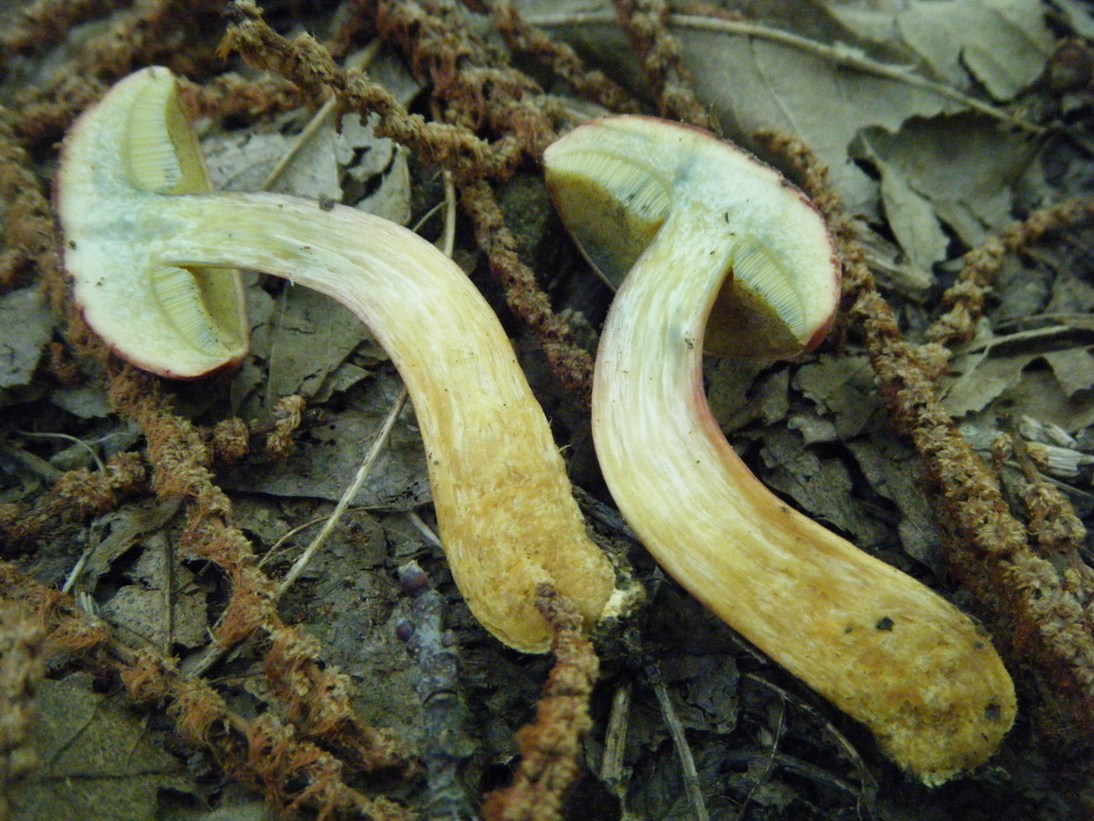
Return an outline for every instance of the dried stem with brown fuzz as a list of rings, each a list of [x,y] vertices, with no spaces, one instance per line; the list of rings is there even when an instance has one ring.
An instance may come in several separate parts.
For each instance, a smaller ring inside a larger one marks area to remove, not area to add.
[[[469,182],[461,188],[461,204],[474,223],[476,241],[486,254],[493,272],[504,287],[508,306],[531,330],[561,384],[587,405],[591,396],[593,369],[593,357],[577,345],[570,326],[553,311],[547,296],[538,285],[534,273],[519,257],[516,240],[505,224],[504,215],[490,186],[483,182]]]
[[[408,61],[420,71],[424,79],[439,83],[438,94],[445,97],[458,124],[427,123],[421,116],[408,114],[389,93],[360,74],[342,72],[322,45],[305,36],[289,41],[268,28],[252,1],[238,0],[233,7],[241,19],[230,27],[221,49],[237,51],[252,65],[276,72],[302,87],[315,100],[323,99],[328,89],[338,96],[342,109],[376,113],[381,119],[377,132],[409,147],[425,162],[439,165],[454,173],[463,207],[474,223],[477,240],[488,256],[492,271],[504,287],[509,308],[528,325],[562,384],[587,401],[591,388],[593,358],[576,343],[571,328],[554,311],[530,268],[520,260],[512,234],[505,228],[504,216],[486,179],[505,179],[523,156],[542,150],[554,135],[554,123],[531,104],[516,105],[521,96],[542,93],[527,80],[514,80],[512,68],[484,76],[482,65],[488,57],[465,27],[452,32],[426,13],[418,3],[380,4],[371,11],[375,28],[405,51]],[[482,141],[467,124],[484,121],[505,135],[491,145]],[[477,72],[469,70],[467,63],[480,66]],[[487,98],[483,86],[492,89]],[[457,64],[455,54],[465,58]]]
[[[46,672],[43,645],[46,630],[27,613],[24,607],[0,592],[0,819],[9,819],[8,789],[14,781],[26,775],[39,765],[33,741],[36,716],[35,690]]]
[[[94,517],[115,509],[126,499],[147,489],[146,467],[142,458],[135,453],[120,453],[109,458],[103,471],[93,472],[83,468],[66,472],[28,511],[20,505],[13,505],[0,515],[0,532],[8,552],[40,542],[64,524],[88,521]]]
[[[371,727],[352,710],[352,685],[344,673],[320,661],[318,643],[295,627],[284,624],[277,611],[274,584],[259,568],[251,545],[244,535],[230,523],[231,503],[216,484],[208,467],[210,456],[200,435],[187,420],[175,415],[152,379],[129,368],[113,374],[110,397],[119,412],[139,422],[148,440],[148,456],[153,468],[153,488],[160,499],[180,499],[191,504],[185,537],[191,552],[218,565],[231,584],[230,598],[214,635],[218,644],[228,648],[256,635],[270,644],[262,665],[271,688],[288,705],[287,712],[302,734],[345,754],[356,768],[367,770],[386,767],[405,767],[410,757],[407,748],[386,732]]]
[[[45,84],[24,89],[16,95],[16,107],[22,112],[16,129],[21,139],[37,144],[48,144],[58,141],[77,113],[99,96],[109,84],[137,68],[152,63],[163,63],[188,76],[197,77],[218,66],[207,32],[211,23],[220,19],[223,0],[197,0],[181,5],[171,0],[140,0],[109,18],[109,25],[82,42],[66,64],[57,69]]]
[[[599,662],[593,646],[581,629],[581,617],[547,586],[538,591],[537,607],[554,629],[552,649],[556,659],[537,707],[536,720],[516,733],[522,759],[511,786],[487,795],[482,811],[487,821],[556,821],[561,818],[564,797],[581,772],[581,741],[592,725],[589,709],[589,699],[598,674]]]
[[[0,36],[0,56],[6,59],[14,54],[26,55],[39,52],[63,39],[72,27],[104,15],[125,4],[124,0],[35,0],[14,13],[5,11],[4,29]]]
[[[683,65],[681,42],[669,31],[670,6],[663,0],[613,0],[619,24],[631,39],[632,46],[639,57],[657,103],[660,116],[672,118],[703,128],[710,127],[710,119],[705,108],[697,99],[692,88],[690,75]]]
[[[13,127],[14,113],[0,105],[0,199],[5,205],[3,213],[4,233],[3,250],[0,254],[0,286],[5,292],[29,281],[36,271],[51,272],[59,278],[60,258],[55,245],[56,236],[48,200],[33,169],[33,164],[25,148],[15,135]]]
[[[369,79],[363,72],[345,72],[336,65],[328,50],[321,43],[304,34],[291,41],[279,35],[266,25],[257,6],[250,0],[238,0],[230,7],[236,20],[228,29],[219,51],[222,56],[234,52],[240,54],[249,65],[276,73],[300,86],[312,100],[322,101],[330,91],[336,95],[342,110],[376,114],[381,118],[376,128],[377,135],[388,137],[408,147],[426,162],[444,165],[460,178],[468,175],[497,174],[517,161],[519,156],[515,142],[504,139],[494,146],[463,127],[428,122],[418,114],[409,114],[385,88]]]
[[[509,0],[483,0],[483,4],[489,9],[497,29],[513,53],[529,57],[546,66],[569,85],[576,94],[615,112],[636,112],[640,109],[626,91],[602,72],[588,69],[569,44],[553,42],[543,31],[526,20]]]
[[[151,706],[167,706],[167,713],[186,742],[209,751],[226,773],[241,782],[261,790],[280,811],[289,813],[307,806],[316,809],[321,819],[342,813],[382,821],[408,821],[412,817],[405,809],[385,799],[371,799],[345,784],[340,761],[313,743],[296,738],[295,733],[271,714],[250,720],[231,711],[221,697],[202,679],[183,679],[169,660],[150,651],[136,652],[114,640],[104,624],[79,609],[70,597],[40,585],[6,562],[0,562],[0,597],[14,601],[33,614],[31,619],[45,630],[44,656],[47,660],[65,653],[79,658],[85,666],[97,672],[118,675],[133,701]]]
[[[968,340],[974,335],[977,320],[982,316],[986,295],[1008,255],[1019,254],[1050,232],[1094,216],[1094,203],[1072,199],[1033,212],[1025,219],[1011,225],[964,255],[962,268],[955,283],[943,293],[942,304],[948,309],[935,320],[923,335],[927,342],[948,348]]]

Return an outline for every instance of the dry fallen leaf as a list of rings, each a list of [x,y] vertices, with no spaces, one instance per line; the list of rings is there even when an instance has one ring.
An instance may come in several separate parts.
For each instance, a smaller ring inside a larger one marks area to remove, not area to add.
[[[996,100],[1010,100],[1037,79],[1054,44],[1054,38],[1046,23],[1042,3],[1020,0],[912,0],[906,4],[893,5],[833,4],[829,12],[858,35],[888,45],[895,38],[922,60],[936,76],[957,88],[969,88],[974,81],[982,83]],[[889,35],[879,39],[879,32]]]
[[[12,291],[0,297],[0,390],[27,385],[39,361],[42,351],[52,335],[54,322],[52,315],[41,299],[35,286]],[[0,404],[4,404],[2,394],[0,394]]]
[[[148,643],[172,653],[175,646],[190,649],[204,644],[208,638],[207,599],[206,591],[187,567],[179,562],[164,532],[149,536],[135,565],[123,574],[135,583],[122,585],[102,607],[101,615],[121,627],[126,638],[138,637],[140,644]],[[168,561],[173,563],[169,570]]]
[[[1074,415],[1067,412],[1069,407],[1085,408],[1088,404],[1082,394],[1094,385],[1094,357],[1090,352],[1090,333],[1060,327],[1020,333],[987,340],[968,349],[951,362],[950,371],[942,382],[944,403],[949,413],[956,419],[987,410],[997,402],[1001,411],[1010,414],[1025,414],[1059,424],[1067,430],[1081,429],[1094,422],[1094,409]],[[1052,393],[1059,397],[1058,412],[1071,418],[1055,418],[1034,412],[1030,403],[1043,406],[1045,398],[1022,384],[1030,380],[1051,388]]]
[[[34,819],[117,819],[121,821],[157,821],[163,817],[158,799],[162,791],[173,791],[197,801],[197,789],[185,763],[159,743],[160,736],[149,732],[148,718],[122,705],[119,697],[94,692],[90,675],[78,673],[57,681],[44,680],[37,691],[40,713],[35,740],[41,766],[10,792],[14,821],[30,821]]]
[[[369,443],[374,437],[398,390],[394,377],[379,375],[363,395],[354,397],[355,407],[347,407],[334,416],[307,426],[296,435],[300,446],[286,459],[268,463],[252,459],[223,476],[222,485],[228,489],[279,496],[316,498],[337,501],[352,481]],[[389,443],[381,454],[369,480],[354,500],[355,504],[404,510],[416,507],[430,498],[424,452],[410,412],[404,410],[403,421],[396,425]]]

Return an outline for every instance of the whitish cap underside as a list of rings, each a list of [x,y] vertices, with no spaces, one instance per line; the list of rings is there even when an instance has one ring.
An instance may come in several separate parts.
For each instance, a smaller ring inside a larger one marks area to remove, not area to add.
[[[239,275],[235,270],[179,267],[154,262],[151,239],[140,227],[156,219],[156,197],[206,192],[212,189],[198,143],[179,100],[175,78],[164,68],[147,68],[125,79],[79,119],[67,138],[58,183],[58,203],[67,244],[64,262],[75,281],[75,296],[89,325],[121,356],[150,371],[178,378],[195,378],[237,363],[246,355],[248,330]]]
[[[562,219],[591,263],[613,287],[618,287],[674,209],[686,209],[697,216],[696,225],[719,218],[727,234],[736,238],[727,285],[714,309],[707,346],[727,353],[752,353],[748,346],[757,339],[765,340],[765,349],[754,353],[784,355],[817,344],[830,323],[838,301],[840,272],[824,222],[804,196],[774,171],[745,152],[698,129],[645,117],[621,116],[582,125],[550,147],[545,154],[546,178]],[[673,271],[665,275],[686,276],[687,271]]]

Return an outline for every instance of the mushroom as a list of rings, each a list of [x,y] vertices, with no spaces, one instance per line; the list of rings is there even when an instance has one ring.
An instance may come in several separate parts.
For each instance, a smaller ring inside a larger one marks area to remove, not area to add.
[[[238,268],[254,269],[311,287],[347,305],[370,329],[404,378],[423,438],[440,535],[456,582],[476,618],[502,642],[528,653],[548,650],[552,632],[534,605],[537,585],[550,585],[576,608],[588,630],[616,603],[614,570],[606,556],[589,538],[549,426],[518,365],[515,352],[491,309],[460,268],[426,241],[395,223],[352,209],[272,194],[198,193],[184,185],[202,162],[199,147],[180,103],[174,78],[166,68],[150,67],[129,76],[80,117],[65,140],[55,197],[65,241],[65,264],[75,283],[74,297],[91,326],[123,356],[143,365],[154,360],[142,353],[155,347],[161,373],[200,372],[204,311],[191,305],[171,319],[176,301],[159,298],[152,282],[174,277],[171,294],[202,294],[202,284],[181,282],[196,271]],[[175,344],[163,331],[173,321],[194,344]]]
[[[727,443],[705,400],[701,370],[705,323],[717,301],[723,322],[741,320],[747,337],[730,342],[741,352],[805,350],[822,341],[838,302],[840,268],[821,217],[804,196],[777,173],[743,151],[701,130],[646,117],[618,116],[584,123],[548,148],[545,155],[547,181],[564,222],[587,254],[603,271],[630,268],[613,301],[600,342],[594,380],[592,424],[595,446],[606,483],[622,514],[661,566],[694,596],[749,641],[843,711],[868,727],[891,759],[927,784],[936,785],[989,758],[1013,723],[1016,707],[1012,682],[985,631],[941,596],[790,508],[757,480]],[[759,321],[744,321],[740,311],[758,310]]]

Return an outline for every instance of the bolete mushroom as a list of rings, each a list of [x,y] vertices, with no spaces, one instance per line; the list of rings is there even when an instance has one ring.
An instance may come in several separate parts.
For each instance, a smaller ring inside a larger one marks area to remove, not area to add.
[[[615,573],[605,554],[589,539],[556,444],[496,316],[460,268],[428,242],[395,223],[349,208],[272,194],[197,193],[182,184],[202,163],[199,147],[178,98],[176,83],[168,69],[153,66],[127,77],[80,117],[65,140],[55,197],[65,241],[65,266],[75,281],[75,298],[93,329],[125,357],[148,363],[141,351],[163,339],[163,323],[194,324],[182,336],[201,341],[203,311],[190,305],[177,315],[175,300],[150,298],[149,282],[168,277],[178,279],[171,293],[201,296],[201,285],[181,283],[199,269],[250,268],[311,287],[345,304],[360,317],[391,357],[406,384],[422,434],[441,539],[456,582],[476,618],[500,640],[521,651],[542,652],[550,648],[551,631],[535,607],[536,586],[549,584],[580,612],[591,629],[615,598]],[[197,345],[163,344],[161,372],[197,371]]]
[[[724,323],[743,310],[758,309],[761,315],[735,343],[739,351],[802,350],[821,342],[836,309],[841,271],[821,217],[801,192],[752,156],[704,131],[642,116],[620,116],[584,123],[548,148],[545,157],[547,180],[563,220],[586,252],[603,270],[631,266],[614,299],[601,338],[594,379],[592,433],[606,483],[622,514],[662,567],[727,624],[839,708],[868,727],[889,757],[927,784],[938,784],[990,757],[1012,724],[1016,708],[1013,684],[986,632],[940,595],[792,509],[763,486],[732,450],[706,404],[701,370],[705,323],[717,299],[727,312],[718,318]]]

